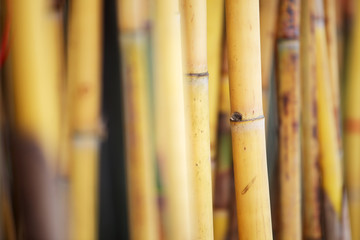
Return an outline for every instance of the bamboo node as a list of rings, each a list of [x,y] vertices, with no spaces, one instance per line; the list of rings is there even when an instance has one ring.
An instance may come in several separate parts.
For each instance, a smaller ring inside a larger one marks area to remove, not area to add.
[[[242,122],[255,121],[257,120],[264,119],[264,116],[262,115],[259,116],[254,118],[247,119],[243,119],[243,115],[242,114],[238,112],[234,112],[230,118],[230,121],[233,122]]]
[[[200,73],[187,73],[186,76],[193,77],[204,77],[209,76],[209,73],[207,72],[204,72]]]

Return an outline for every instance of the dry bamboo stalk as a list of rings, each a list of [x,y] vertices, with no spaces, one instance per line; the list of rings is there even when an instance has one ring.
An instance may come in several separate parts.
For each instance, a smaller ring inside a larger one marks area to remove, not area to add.
[[[347,83],[345,95],[344,128],[345,171],[346,186],[348,191],[349,211],[350,215],[351,231],[353,239],[360,239],[360,231],[359,227],[360,221],[360,109],[358,105],[360,101],[360,73],[358,65],[360,58],[360,47],[359,43],[360,39],[360,18],[358,14],[355,17],[354,27],[351,40],[351,53],[349,57],[347,73]],[[357,14],[360,10],[360,1],[357,1]]]
[[[210,150],[209,115],[208,82],[207,61],[207,43],[206,20],[206,0],[180,0],[181,20],[183,35],[183,52],[185,79],[184,83],[185,101],[185,112],[187,124],[187,134],[186,138],[187,144],[190,185],[190,197],[193,222],[193,232],[192,239],[213,239],[213,229],[212,192],[211,169]]]
[[[224,47],[222,70],[222,75],[220,85],[219,125],[218,130],[218,150],[216,175],[216,179],[214,198],[214,240],[221,240],[226,239],[229,229],[231,215],[229,211],[231,203],[231,198],[233,193],[231,181],[233,181],[232,174],[231,134],[230,125],[229,121],[230,115],[230,106],[229,83],[228,68],[226,47]]]
[[[273,57],[275,46],[276,31],[279,1],[280,0],[260,0],[260,22],[261,56],[261,66],[262,80],[263,102],[264,116],[268,118],[269,98],[269,91],[270,85],[271,71],[273,63]]]
[[[268,179],[266,162],[265,139],[265,126],[262,105],[260,43],[259,8],[259,2],[251,0],[226,0],[226,18],[228,55],[229,63],[231,116],[231,126],[235,180],[238,224],[239,232],[239,239],[272,239],[271,220]]]
[[[70,218],[70,239],[97,239],[97,198],[98,160],[100,137],[100,123],[101,61],[102,5],[100,0],[83,1],[79,0],[71,1],[69,8],[68,62],[67,60],[69,92],[69,124],[71,141],[69,147],[70,181],[70,203],[71,207]]]
[[[118,0],[118,8],[120,36],[120,44],[122,56],[122,67],[123,75],[122,79],[124,92],[126,136],[126,150],[127,154],[126,159],[127,170],[129,215],[130,235],[131,239],[159,239],[158,217],[156,198],[156,191],[154,167],[153,159],[151,155],[150,134],[150,126],[146,116],[149,116],[148,86],[149,76],[148,68],[147,45],[148,36],[145,28],[146,28],[148,17],[148,1],[142,0]]]
[[[210,137],[212,174],[212,178],[213,194],[215,187],[216,162],[217,148],[217,133],[219,105],[219,91],[221,75],[221,64],[222,44],[224,29],[223,31],[224,21],[224,0],[207,0],[207,57],[208,61],[209,83],[209,103]]]
[[[165,197],[164,212],[165,239],[191,239],[191,227],[190,210],[186,151],[185,130],[184,102],[183,83],[182,55],[181,50],[181,28],[180,23],[179,4],[177,0],[158,0],[156,3],[155,20],[155,75],[156,121],[157,153],[160,163],[160,168],[162,176]]]
[[[324,206],[325,234],[328,239],[340,239],[342,234],[341,225],[342,208],[343,184],[342,168],[339,143],[337,133],[337,124],[334,115],[334,99],[332,99],[327,47],[324,16],[323,0],[317,0],[315,3],[315,10],[316,14],[315,23],[316,53],[316,66],[318,97],[318,103],[317,107],[318,111],[319,138],[320,146],[320,161],[322,177],[322,186],[324,193]]]
[[[277,81],[278,97],[279,125],[279,209],[279,217],[278,221],[279,231],[276,235],[281,239],[301,239],[302,234],[301,221],[301,180],[300,145],[300,108],[301,104],[300,93],[300,61],[299,57],[300,47],[299,39],[300,23],[300,1],[280,0],[280,8],[279,23],[277,41],[277,73],[278,77]]]
[[[326,33],[327,47],[329,67],[330,75],[330,79],[331,93],[333,101],[333,105],[334,117],[336,121],[336,127],[340,150],[340,152],[342,147],[341,138],[340,110],[340,81],[338,57],[338,41],[337,37],[336,6],[336,0],[324,0],[324,11],[326,22],[325,20]]]
[[[15,182],[18,198],[18,218],[23,231],[19,238],[32,239],[65,239],[64,230],[60,220],[58,209],[57,194],[55,182],[55,167],[59,158],[60,114],[60,98],[58,90],[61,78],[59,53],[61,33],[57,32],[61,19],[59,9],[54,5],[45,0],[29,1],[14,0],[12,4],[12,63],[13,77],[12,82],[14,102],[14,113],[12,117],[14,129],[13,142],[13,163]]]
[[[318,132],[317,113],[316,109],[317,103],[316,65],[315,46],[312,44],[315,42],[314,27],[315,29],[314,21],[311,21],[311,17],[315,15],[314,1],[310,0],[304,0],[301,6],[301,39],[300,43],[301,65],[301,92],[302,96],[301,100],[302,106],[302,155],[303,177],[303,239],[322,239],[322,230],[321,211],[322,207],[321,194],[321,179],[319,166],[320,154],[318,139]]]

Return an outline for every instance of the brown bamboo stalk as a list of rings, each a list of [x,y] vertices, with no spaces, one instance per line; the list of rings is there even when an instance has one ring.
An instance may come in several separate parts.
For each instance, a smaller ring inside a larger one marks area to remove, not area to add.
[[[271,71],[273,64],[273,60],[275,45],[276,31],[277,21],[279,6],[279,0],[260,0],[260,26],[261,48],[261,66],[262,80],[263,102],[264,116],[268,117],[269,100],[270,83],[271,75]]]
[[[260,39],[259,8],[259,2],[251,0],[226,0],[226,17],[227,39],[229,65],[231,116],[231,126],[233,153],[238,221],[239,239],[272,239],[271,220],[268,179],[266,162],[265,141],[265,126],[262,105],[261,76]]]
[[[302,105],[301,109],[302,117],[302,155],[303,177],[303,235],[304,239],[322,239],[322,221],[321,219],[322,207],[320,165],[320,157],[318,135],[317,110],[316,112],[317,102],[316,65],[316,56],[314,43],[315,39],[314,31],[315,27],[315,22],[311,19],[315,14],[314,0],[304,0],[301,6],[301,53],[301,93],[302,97],[301,101]]]

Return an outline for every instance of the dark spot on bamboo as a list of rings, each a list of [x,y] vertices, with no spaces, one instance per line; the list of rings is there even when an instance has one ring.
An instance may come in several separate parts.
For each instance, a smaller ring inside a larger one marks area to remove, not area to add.
[[[290,101],[290,93],[287,92],[285,93],[281,96],[281,100],[283,105],[285,115],[289,114],[288,113],[288,108]]]
[[[312,134],[313,138],[317,139],[318,137],[318,132],[317,127],[315,124],[312,128]]]
[[[256,177],[254,177],[249,184],[247,184],[245,188],[242,190],[241,194],[243,195],[247,193],[250,188],[254,183],[256,179]]]
[[[246,150],[246,147],[244,147],[244,150]]]
[[[64,4],[64,0],[51,0],[52,2],[52,6],[53,10],[58,11],[60,11],[62,8]]]
[[[232,122],[241,122],[243,118],[242,114],[238,112],[234,112],[231,117],[230,120]]]
[[[297,132],[299,127],[299,123],[297,122],[292,122],[292,128],[294,132]]]

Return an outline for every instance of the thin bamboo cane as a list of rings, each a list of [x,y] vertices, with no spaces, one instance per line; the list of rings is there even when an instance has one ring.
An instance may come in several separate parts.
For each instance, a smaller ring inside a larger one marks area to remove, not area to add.
[[[18,213],[23,216],[19,218],[23,231],[19,238],[34,239],[64,239],[64,230],[59,219],[57,196],[57,190],[55,184],[55,168],[59,155],[60,117],[59,89],[60,79],[59,51],[61,34],[57,32],[60,19],[59,9],[45,0],[29,1],[14,0],[12,4],[12,36],[11,41],[13,78],[12,85],[14,92],[14,113],[12,117],[14,129],[13,142],[13,165],[18,198]]]
[[[340,151],[342,151],[341,133],[340,114],[340,88],[338,54],[338,41],[337,34],[336,11],[336,0],[324,0],[324,12],[326,21],[325,22],[326,32],[327,48],[329,65],[331,93],[333,101],[333,107],[334,115],[336,122],[337,135],[339,143]]]
[[[224,23],[224,0],[207,0],[207,57],[208,61],[209,83],[209,103],[210,137],[212,173],[212,179],[213,193],[214,193],[215,185],[216,177],[215,179],[216,166],[217,144],[217,133],[219,105],[219,91],[221,75],[221,60],[223,35],[224,31],[223,29]]]
[[[147,45],[148,37],[146,30],[148,15],[148,1],[140,0],[118,0],[118,8],[120,36],[120,45],[122,57],[122,68],[123,74],[122,81],[125,106],[126,144],[127,157],[126,157],[128,188],[128,196],[130,235],[131,239],[159,239],[158,217],[156,198],[156,191],[154,165],[152,161],[150,141],[150,132],[149,123],[146,118],[149,114],[148,92],[147,88],[149,79],[149,69]]]
[[[276,235],[281,239],[301,239],[302,234],[301,221],[301,174],[300,151],[300,108],[301,104],[300,93],[300,61],[299,57],[300,49],[299,37],[300,25],[300,1],[280,0],[280,8],[279,23],[277,41],[277,73],[278,77],[277,84],[278,94],[279,128],[279,190],[280,212],[278,221],[279,231]]]
[[[186,152],[184,104],[183,79],[181,44],[181,32],[179,8],[179,4],[177,0],[158,0],[156,3],[155,20],[155,76],[156,120],[157,154],[160,161],[160,168],[163,182],[165,199],[164,212],[165,239],[191,239],[191,226],[187,163]]]
[[[360,39],[360,16],[356,15],[351,41],[351,55],[349,55],[347,81],[345,100],[344,125],[344,134],[345,166],[345,177],[348,194],[351,227],[351,231],[353,239],[360,239],[360,231],[359,227],[360,221],[360,147],[360,108],[358,104],[360,101],[360,73],[358,65],[360,58],[360,47],[359,43]],[[360,1],[357,1],[357,13],[360,13]]]
[[[262,107],[261,76],[260,41],[259,10],[259,2],[251,0],[226,0],[226,12],[227,42],[229,58],[230,96],[231,110],[232,114],[231,121],[231,126],[233,153],[238,221],[239,235],[239,239],[272,239],[271,220],[268,179],[266,162],[264,118]]]
[[[320,161],[322,177],[322,186],[324,193],[325,234],[328,239],[340,239],[342,234],[341,225],[342,207],[343,183],[342,168],[337,131],[337,124],[334,115],[334,99],[332,99],[327,47],[324,17],[324,9],[322,0],[316,0],[315,5],[316,17],[315,21],[316,55],[317,75],[318,103],[317,107],[318,111],[319,138],[320,146]]]
[[[279,0],[260,0],[260,22],[261,56],[261,66],[262,80],[263,102],[264,116],[268,118],[269,93],[270,87],[271,69],[273,65],[273,58],[275,46],[276,31],[279,2]]]
[[[185,99],[185,112],[187,124],[187,139],[188,161],[190,184],[190,197],[194,231],[192,237],[194,239],[213,239],[213,229],[212,192],[211,169],[210,150],[209,115],[208,82],[207,61],[206,5],[206,0],[180,0],[181,20],[183,35],[183,51],[185,79],[184,85]]]
[[[221,82],[220,89],[219,123],[218,132],[218,150],[216,175],[216,179],[214,199],[214,240],[221,240],[226,239],[229,229],[230,220],[231,216],[230,212],[231,198],[233,193],[232,188],[232,165],[231,142],[231,133],[229,120],[230,116],[230,105],[229,84],[229,80],[226,47],[224,47]]]
[[[316,109],[317,105],[316,63],[316,56],[314,43],[315,41],[314,29],[315,27],[314,22],[310,18],[315,15],[314,2],[311,0],[304,0],[301,6],[301,39],[300,43],[301,65],[301,92],[302,96],[301,101],[302,106],[301,110],[302,114],[302,155],[303,177],[303,235],[304,239],[322,239],[322,228],[321,211],[322,207],[321,194],[321,179],[319,165],[320,167],[320,154],[318,138],[318,132],[317,113]]]
[[[101,41],[102,5],[100,0],[83,1],[79,0],[71,1],[69,8],[68,62],[69,106],[70,111],[69,118],[69,122],[71,142],[69,151],[70,171],[70,198],[71,202],[70,223],[70,239],[97,239],[97,194],[98,164],[100,124],[100,100],[101,86],[100,82],[101,74]]]

